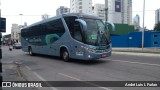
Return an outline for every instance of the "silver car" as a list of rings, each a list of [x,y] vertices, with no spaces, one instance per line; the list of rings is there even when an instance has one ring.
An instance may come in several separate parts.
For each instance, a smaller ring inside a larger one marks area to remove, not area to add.
[[[19,43],[14,43],[13,45],[13,49],[21,49],[21,44]]]

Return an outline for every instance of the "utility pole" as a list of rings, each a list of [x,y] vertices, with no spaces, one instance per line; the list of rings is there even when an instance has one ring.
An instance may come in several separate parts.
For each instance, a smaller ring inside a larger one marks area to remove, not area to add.
[[[2,72],[2,61],[1,63],[2,55],[2,51],[1,47],[2,41],[1,43],[2,33],[0,31],[0,89],[2,90],[2,83],[1,82],[3,81]],[[0,1],[0,30],[1,28],[1,0]]]
[[[145,16],[145,0],[144,0],[143,5],[143,24],[142,37],[142,52],[144,48],[144,33],[145,29],[144,28]]]
[[[108,0],[105,0],[105,20],[107,23],[108,19]]]

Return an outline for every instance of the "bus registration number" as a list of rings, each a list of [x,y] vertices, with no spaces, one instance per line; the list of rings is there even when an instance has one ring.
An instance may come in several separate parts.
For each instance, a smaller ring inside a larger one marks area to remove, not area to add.
[[[102,54],[101,57],[106,57],[107,55],[106,54]]]

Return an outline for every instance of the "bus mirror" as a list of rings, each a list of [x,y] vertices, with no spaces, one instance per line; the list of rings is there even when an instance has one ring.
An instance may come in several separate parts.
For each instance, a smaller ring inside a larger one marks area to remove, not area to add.
[[[115,31],[115,25],[113,23],[109,22],[105,22],[106,27],[108,28],[109,25],[111,25],[112,31]]]
[[[84,20],[80,19],[75,19],[75,21],[79,22],[82,26],[83,27],[83,31],[87,31],[87,24]]]

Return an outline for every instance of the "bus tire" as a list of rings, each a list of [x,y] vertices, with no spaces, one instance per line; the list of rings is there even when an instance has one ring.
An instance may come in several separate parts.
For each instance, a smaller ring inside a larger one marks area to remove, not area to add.
[[[69,54],[67,50],[68,49],[63,49],[61,56],[62,54],[61,58],[62,56],[62,58],[65,62],[69,62]]]
[[[29,47],[29,55],[31,56],[35,55],[34,54],[31,47]]]

